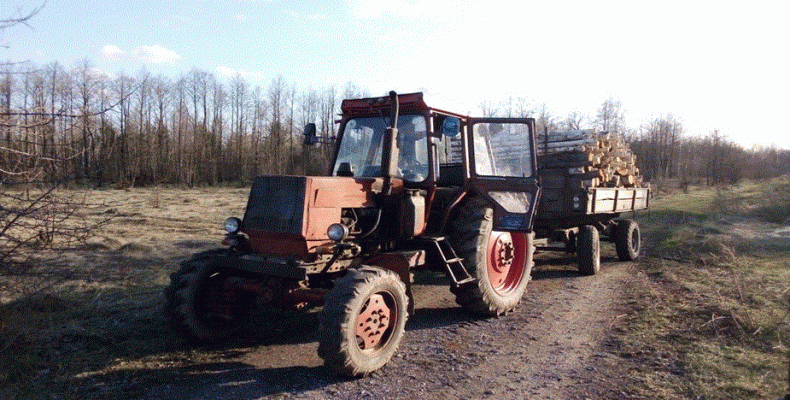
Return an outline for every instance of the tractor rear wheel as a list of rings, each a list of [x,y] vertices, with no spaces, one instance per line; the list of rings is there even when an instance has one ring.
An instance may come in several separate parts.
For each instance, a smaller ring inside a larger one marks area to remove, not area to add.
[[[472,312],[483,315],[492,316],[501,315],[513,309],[519,303],[529,281],[533,263],[532,258],[534,250],[532,233],[493,231],[493,210],[486,202],[474,198],[460,209],[457,216],[451,223],[451,243],[471,275],[475,278],[474,282],[454,289],[457,303]]]
[[[231,296],[227,288],[231,275],[216,266],[215,259],[218,255],[215,251],[198,255],[182,263],[181,267],[171,275],[171,283],[165,290],[166,303],[165,310],[171,325],[188,339],[201,342],[221,339],[231,335],[239,329],[241,320],[253,309],[254,297],[248,296]]]
[[[577,239],[577,260],[579,271],[585,275],[594,275],[600,271],[600,235],[598,230],[592,225],[584,225],[579,228],[579,233]]]
[[[640,253],[641,241],[641,235],[639,226],[636,221],[628,219],[618,221],[614,228],[614,239],[616,250],[619,260],[624,261],[633,261],[637,259]]]
[[[395,353],[404,335],[405,325],[408,315],[408,299],[405,286],[397,274],[392,271],[376,267],[364,266],[358,269],[352,269],[343,277],[337,280],[332,290],[326,295],[324,308],[319,317],[319,343],[318,354],[324,361],[326,366],[341,374],[349,376],[362,376],[377,370],[384,366]]]

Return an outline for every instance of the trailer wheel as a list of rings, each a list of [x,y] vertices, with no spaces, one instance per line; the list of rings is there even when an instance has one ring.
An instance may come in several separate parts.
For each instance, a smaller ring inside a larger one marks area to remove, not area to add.
[[[324,308],[319,317],[319,342],[318,355],[323,358],[326,366],[341,374],[349,376],[362,376],[377,370],[385,365],[395,353],[404,335],[408,303],[405,286],[395,272],[376,267],[364,266],[359,269],[352,269],[343,277],[337,280],[333,289],[326,295]]]
[[[501,315],[511,310],[519,303],[529,281],[532,267],[532,257],[534,250],[532,233],[503,232],[493,231],[493,210],[483,200],[472,200],[459,210],[459,214],[451,224],[451,243],[471,275],[476,278],[474,282],[454,289],[457,303],[472,312],[483,315],[492,316]]]
[[[579,228],[579,233],[577,239],[577,260],[579,271],[585,275],[593,275],[599,272],[600,268],[600,239],[598,230],[593,225],[584,225]]]
[[[166,299],[165,312],[172,327],[190,340],[200,342],[221,339],[231,335],[239,329],[241,320],[250,313],[254,305],[254,296],[233,296],[225,287],[231,275],[216,266],[215,259],[217,252],[211,252],[198,255],[183,263],[179,269],[171,275],[171,284],[164,290]]]
[[[633,261],[637,259],[639,255],[641,246],[641,234],[638,222],[628,219],[618,221],[614,228],[614,239],[616,250],[619,260],[624,261]]]

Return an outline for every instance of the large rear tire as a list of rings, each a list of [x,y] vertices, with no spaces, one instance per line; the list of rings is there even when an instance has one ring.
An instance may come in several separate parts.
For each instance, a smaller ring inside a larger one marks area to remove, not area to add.
[[[341,374],[354,377],[366,375],[383,367],[395,353],[404,335],[405,325],[408,315],[408,300],[405,286],[397,274],[391,271],[376,267],[363,266],[359,269],[352,269],[343,277],[337,280],[332,290],[326,295],[324,308],[319,317],[319,344],[318,353],[324,360],[326,366]]]
[[[639,226],[636,221],[628,219],[618,221],[614,228],[614,239],[616,250],[619,260],[624,261],[635,261],[639,256],[641,245],[641,234]]]
[[[489,316],[501,315],[513,309],[519,303],[529,281],[533,263],[532,258],[534,250],[532,233],[522,233],[493,231],[493,211],[487,203],[478,199],[473,199],[463,206],[451,224],[450,240],[459,257],[463,259],[464,265],[476,281],[454,289],[457,303],[473,313]]]
[[[577,260],[579,271],[585,275],[596,275],[600,270],[600,239],[599,232],[593,225],[584,225],[579,228],[579,233],[577,239]]]
[[[229,298],[226,284],[232,277],[229,273],[216,266],[215,257],[219,256],[219,252],[208,252],[196,256],[182,263],[180,268],[171,275],[171,284],[164,290],[166,299],[165,312],[172,327],[191,341],[204,342],[225,338],[237,332],[240,327],[240,321],[251,311],[254,304],[254,297],[246,296],[242,298]]]

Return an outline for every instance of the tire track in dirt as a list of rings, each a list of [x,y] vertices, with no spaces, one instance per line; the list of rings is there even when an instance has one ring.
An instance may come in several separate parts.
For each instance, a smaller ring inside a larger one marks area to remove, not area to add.
[[[171,398],[270,398],[411,399],[456,398],[460,399],[499,398],[509,399],[606,398],[618,395],[605,381],[607,374],[599,374],[597,360],[610,356],[602,349],[602,343],[621,312],[621,295],[627,287],[633,264],[606,262],[597,276],[580,276],[571,265],[537,267],[521,305],[513,312],[501,318],[475,319],[456,306],[446,285],[426,284],[415,285],[417,311],[408,324],[404,341],[395,357],[381,370],[365,378],[352,380],[336,376],[321,366],[321,360],[316,356],[315,315],[305,315],[292,326],[296,331],[276,329],[261,337],[259,344],[228,350],[228,355],[212,362],[178,370],[168,384],[150,387],[142,398],[155,398],[165,395]],[[254,329],[274,329],[270,322]]]

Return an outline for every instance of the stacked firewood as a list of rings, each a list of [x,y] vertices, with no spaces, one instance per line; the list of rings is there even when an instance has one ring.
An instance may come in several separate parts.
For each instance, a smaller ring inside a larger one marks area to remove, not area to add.
[[[573,131],[557,131],[537,134],[538,167],[541,175],[562,175],[575,178],[582,187],[642,187],[642,177],[639,170],[636,166],[636,157],[620,136],[606,132],[597,133],[592,130],[575,130]]]

